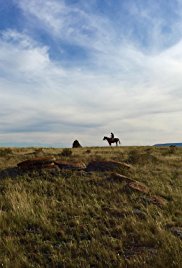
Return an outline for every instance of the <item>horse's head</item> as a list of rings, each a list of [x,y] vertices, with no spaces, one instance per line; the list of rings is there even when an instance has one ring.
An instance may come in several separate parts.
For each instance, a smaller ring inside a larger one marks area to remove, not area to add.
[[[103,140],[106,140],[107,138],[108,137],[104,136]]]

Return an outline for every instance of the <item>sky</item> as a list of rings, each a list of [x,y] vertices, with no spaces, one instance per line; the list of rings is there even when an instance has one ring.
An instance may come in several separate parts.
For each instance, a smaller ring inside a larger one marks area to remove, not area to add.
[[[110,136],[111,131],[120,138],[122,145],[152,145],[156,143],[177,142],[182,142],[182,0],[37,0],[0,0],[0,146],[35,146],[58,147],[70,147],[75,139],[79,140],[82,146],[107,146],[102,136]]]

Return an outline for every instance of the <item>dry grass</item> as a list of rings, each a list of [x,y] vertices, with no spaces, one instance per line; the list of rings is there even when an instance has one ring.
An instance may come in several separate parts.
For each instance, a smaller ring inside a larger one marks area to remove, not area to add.
[[[129,147],[105,148],[87,148],[71,149],[73,153],[65,157],[62,149],[44,148],[40,151],[33,148],[24,149],[14,148],[0,154],[0,216],[0,262],[2,267],[178,267],[182,267],[182,240],[180,234],[182,227],[182,204],[181,199],[182,171],[181,167],[182,159],[182,149],[178,148],[171,152],[171,148],[139,147]],[[127,189],[125,184],[111,179],[111,172],[93,172],[62,170],[51,171],[47,170],[22,172],[16,169],[16,164],[24,160],[39,156],[53,156],[60,159],[73,161],[84,161],[86,165],[92,160],[114,160],[129,163],[134,167],[123,174],[148,186],[150,190],[150,195],[158,195],[165,201],[165,205],[160,206],[151,202],[146,194]],[[171,232],[175,226],[179,232]]]

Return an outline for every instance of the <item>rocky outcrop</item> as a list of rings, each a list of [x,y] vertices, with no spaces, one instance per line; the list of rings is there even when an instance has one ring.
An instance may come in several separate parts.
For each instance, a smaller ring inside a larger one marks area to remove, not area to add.
[[[136,191],[146,194],[150,193],[149,192],[149,188],[144,184],[140,182],[136,181],[132,182],[128,184],[127,185],[128,188],[133,190]]]
[[[173,234],[181,239],[182,239],[182,227],[178,227],[174,226],[170,228],[170,230]]]
[[[17,164],[17,166],[21,169],[28,170],[44,168],[50,168],[54,166],[54,164],[55,158],[47,157],[45,158],[35,158],[27,160],[24,161]]]
[[[112,173],[108,180],[115,182],[119,182],[124,183],[124,189],[126,193],[130,193],[133,191],[139,192],[139,193],[143,194],[143,197],[142,197],[144,201],[150,204],[154,204],[160,207],[161,207],[165,206],[167,201],[162,197],[158,195],[155,195],[151,194],[150,188],[143,183],[123,175],[116,173]]]
[[[136,181],[132,179],[127,176],[119,174],[120,173],[112,173],[110,177],[107,179],[110,181],[117,182],[121,182],[130,183]]]
[[[160,207],[161,207],[165,206],[167,202],[163,197],[156,195],[151,195],[146,197],[143,199],[149,203],[155,204],[156,205]]]
[[[41,169],[46,168],[55,168],[71,170],[84,170],[86,169],[86,165],[82,162],[68,162],[60,160],[57,160],[53,157],[45,158],[36,158],[28,160],[18,163],[17,167],[23,170]]]
[[[72,148],[81,148],[82,147],[79,142],[80,141],[76,140],[73,142]]]
[[[149,193],[149,189],[145,184],[135,180],[123,175],[116,173],[112,173],[110,177],[109,176],[109,180],[120,182],[124,182],[125,184],[125,189],[128,190],[132,190],[137,191],[142,193],[147,194]]]

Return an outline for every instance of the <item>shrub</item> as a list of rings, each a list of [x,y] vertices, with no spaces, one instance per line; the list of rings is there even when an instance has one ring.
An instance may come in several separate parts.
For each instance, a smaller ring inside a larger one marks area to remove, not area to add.
[[[133,150],[129,152],[127,162],[131,164],[140,164],[157,163],[158,161],[158,159],[156,157],[149,153],[141,153],[136,150]]]
[[[172,145],[171,145],[168,150],[169,155],[170,154],[174,154],[176,151],[176,146]]]
[[[128,157],[127,162],[133,164],[137,163],[139,159],[140,154],[139,154],[137,150],[133,150],[128,153]]]
[[[10,154],[12,154],[12,150],[10,148],[6,148],[4,149],[0,149],[0,156],[2,157],[6,156]]]
[[[64,149],[63,150],[61,154],[63,156],[68,157],[72,155],[72,153],[71,149],[66,148]]]

